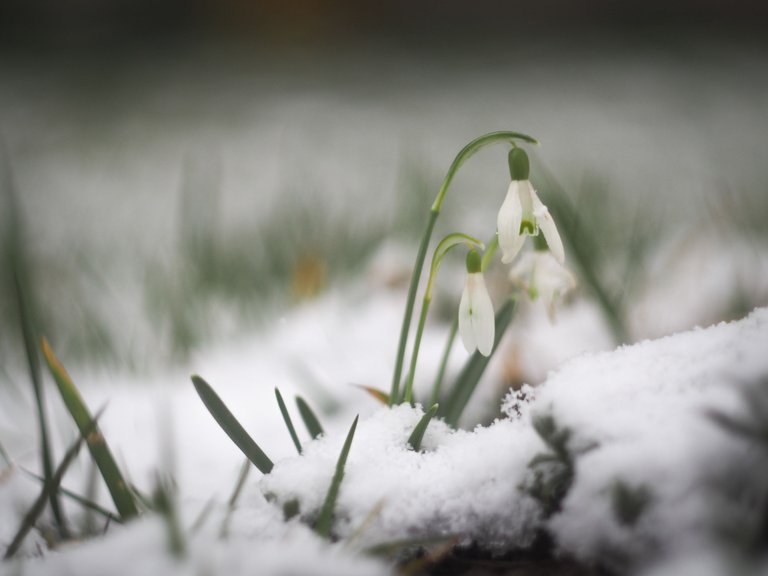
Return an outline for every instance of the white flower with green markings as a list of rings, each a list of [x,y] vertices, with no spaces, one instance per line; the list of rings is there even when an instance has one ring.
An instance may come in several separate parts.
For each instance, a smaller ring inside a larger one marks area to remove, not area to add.
[[[490,356],[493,349],[495,334],[495,320],[493,306],[484,279],[481,269],[481,256],[474,250],[470,250],[467,257],[467,277],[465,287],[459,304],[459,331],[464,345],[468,352],[472,353],[477,349],[483,356]]]
[[[515,147],[509,152],[509,166],[512,180],[508,189],[507,195],[498,213],[497,224],[498,241],[502,252],[502,262],[509,263],[513,261],[525,242],[526,236],[537,236],[541,230],[554,257],[562,264],[565,258],[563,245],[555,224],[547,208],[540,200],[529,180],[529,162],[527,154],[521,148]]]
[[[550,320],[554,320],[557,304],[565,295],[576,287],[576,280],[573,274],[547,250],[534,250],[524,254],[510,272],[510,278],[513,283],[525,291],[532,300],[541,299],[546,306]]]

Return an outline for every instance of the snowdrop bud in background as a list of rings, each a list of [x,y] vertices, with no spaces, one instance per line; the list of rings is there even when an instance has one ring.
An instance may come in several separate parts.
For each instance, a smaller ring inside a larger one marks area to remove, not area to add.
[[[554,256],[560,263],[564,263],[564,251],[562,242],[554,222],[547,208],[540,200],[529,180],[530,167],[527,153],[520,148],[514,147],[510,152],[508,157],[511,179],[506,198],[499,211],[497,221],[497,229],[499,245],[502,251],[502,262],[509,263],[517,256],[525,241],[525,236],[537,236],[541,230]]]
[[[459,331],[464,345],[468,352],[472,353],[476,349],[485,356],[489,356],[493,348],[495,333],[495,320],[493,306],[481,270],[481,259],[479,254],[472,249],[467,256],[467,277],[459,308]]]

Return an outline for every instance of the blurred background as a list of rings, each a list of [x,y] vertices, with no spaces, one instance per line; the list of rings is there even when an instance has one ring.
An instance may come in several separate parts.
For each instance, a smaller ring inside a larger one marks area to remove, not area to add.
[[[141,371],[185,360],[214,343],[233,341],[312,299],[353,284],[366,292],[390,292],[403,299],[417,242],[432,199],[453,156],[470,138],[502,128],[533,134],[543,143],[534,152],[533,182],[556,213],[579,215],[568,227],[566,241],[583,247],[572,265],[581,273],[578,299],[601,302],[619,324],[596,348],[740,317],[755,306],[768,304],[768,165],[764,140],[768,130],[768,4],[743,0],[545,1],[405,2],[193,0],[5,0],[0,7],[0,151],[3,267],[0,306],[0,367],[23,362],[13,266],[20,266],[39,326],[68,361]],[[440,225],[444,233],[459,229],[488,238],[507,187],[506,151],[501,146],[479,154],[459,174]],[[434,320],[449,320],[455,302],[446,297]],[[387,357],[394,358],[397,335],[393,331]],[[456,295],[461,279],[446,288]]]

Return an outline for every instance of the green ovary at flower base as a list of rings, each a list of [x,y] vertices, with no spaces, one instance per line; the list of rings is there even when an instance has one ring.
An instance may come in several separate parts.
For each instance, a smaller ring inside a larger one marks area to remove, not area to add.
[[[524,244],[526,236],[536,236],[542,232],[553,255],[561,265],[564,261],[564,248],[555,224],[547,208],[540,200],[529,180],[529,162],[527,154],[521,148],[513,147],[509,154],[509,163],[511,182],[505,199],[498,213],[497,226],[499,245],[502,251],[502,262],[511,263]]]
[[[481,259],[477,251],[471,250],[467,257],[467,277],[465,286],[459,306],[459,331],[464,345],[468,352],[472,353],[476,348],[483,356],[489,356],[493,349],[495,334],[495,320],[493,306],[484,279],[481,269]]]

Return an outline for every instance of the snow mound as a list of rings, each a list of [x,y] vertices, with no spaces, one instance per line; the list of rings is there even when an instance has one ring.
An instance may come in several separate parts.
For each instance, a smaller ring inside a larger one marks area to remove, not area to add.
[[[453,430],[440,420],[430,422],[419,453],[407,446],[407,440],[423,413],[421,406],[384,408],[359,421],[340,490],[333,531],[342,543],[324,543],[307,526],[319,515],[347,431],[337,428],[304,446],[303,454],[278,461],[271,473],[248,485],[228,522],[228,538],[219,538],[226,507],[219,505],[201,530],[187,538],[187,555],[175,558],[169,551],[166,529],[161,520],[150,516],[124,527],[113,527],[105,537],[66,546],[39,559],[24,559],[0,567],[21,574],[242,574],[258,566],[260,574],[384,574],[390,568],[362,554],[370,545],[453,538],[499,552],[531,545],[546,530],[559,550],[588,563],[598,563],[622,573],[648,569],[650,574],[693,573],[709,554],[719,562],[709,563],[708,575],[734,573],[731,557],[742,566],[750,533],[758,533],[768,496],[768,446],[738,434],[712,417],[715,412],[740,422],[754,414],[764,400],[765,417],[758,425],[768,420],[768,309],[757,310],[741,321],[699,329],[598,354],[585,354],[566,363],[540,386],[511,391],[502,405],[506,417],[472,431]],[[12,479],[0,484],[0,514],[10,518],[19,488]],[[182,498],[179,504],[183,527],[192,525],[193,509]],[[284,520],[284,505],[298,505],[299,519]]]
[[[343,538],[362,531],[362,539],[371,543],[407,538],[418,539],[452,535],[497,551],[530,545],[540,528],[550,531],[560,549],[581,559],[621,567],[716,542],[718,512],[713,498],[724,500],[716,482],[743,471],[743,459],[755,449],[714,423],[708,412],[714,410],[731,413],[740,408],[743,390],[768,374],[768,310],[756,310],[746,319],[573,359],[539,387],[510,393],[503,405],[508,417],[470,432],[452,431],[439,421],[430,423],[421,455],[407,448],[405,441],[423,412],[407,406],[382,410],[358,425],[339,499],[335,533]],[[345,436],[338,433],[311,443],[302,456],[283,460],[260,483],[261,489],[280,504],[298,500],[302,516],[311,521],[321,506]]]

